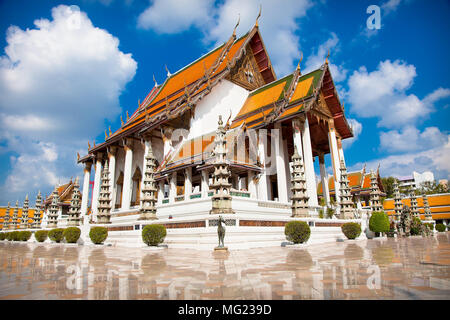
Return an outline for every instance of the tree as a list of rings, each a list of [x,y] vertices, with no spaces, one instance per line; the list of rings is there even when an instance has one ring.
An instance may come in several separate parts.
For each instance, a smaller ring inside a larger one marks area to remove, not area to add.
[[[429,182],[431,181],[425,181],[418,186],[416,190],[416,194],[420,195],[421,194],[432,194],[445,193],[447,192],[444,186],[440,184],[439,184],[435,181]]]
[[[394,196],[394,189],[393,185],[396,179],[393,177],[384,177],[386,178],[381,178],[382,182],[386,195],[387,198],[393,198]]]

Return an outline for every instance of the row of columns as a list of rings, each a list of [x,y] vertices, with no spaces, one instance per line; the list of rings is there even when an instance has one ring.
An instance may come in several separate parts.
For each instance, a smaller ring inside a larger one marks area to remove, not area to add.
[[[287,154],[287,139],[283,139],[281,123],[276,123],[272,139],[272,162],[270,162],[266,151],[268,144],[266,130],[261,128],[258,143],[258,157],[264,169],[260,175],[258,184],[254,182],[255,173],[250,171],[247,176],[248,188],[252,198],[258,194],[258,199],[267,200],[272,198],[269,167],[276,166],[276,173],[278,189],[278,197],[280,202],[289,202],[290,188],[290,175],[289,160]],[[304,162],[307,192],[309,197],[308,206],[313,207],[318,207],[316,182],[308,117],[304,116],[292,120],[294,145],[302,157]],[[121,210],[129,210],[132,192],[132,176],[133,149],[131,140],[126,140],[124,144],[125,155],[124,172],[124,178]],[[329,127],[328,138],[330,147],[334,177],[335,194],[339,195],[339,168],[341,159],[345,161],[341,144],[336,135],[332,121]],[[95,177],[92,200],[92,213],[95,221],[98,213],[98,201],[103,154],[99,153],[95,160]],[[91,163],[86,163],[84,172],[83,193],[81,208],[82,216],[86,215],[88,203]],[[328,182],[323,153],[319,157],[319,163],[324,197],[328,205],[330,201]],[[108,151],[108,158],[110,170],[110,181],[115,181],[115,172],[117,147],[110,147]],[[185,169],[185,199],[189,199],[192,192],[192,167]],[[169,181],[169,202],[174,203],[176,195],[177,172],[172,172]],[[201,196],[206,198],[209,188],[209,178],[207,170],[201,170]],[[160,204],[164,196],[164,182],[160,180],[159,184],[158,199]],[[145,155],[149,147],[150,139],[145,139]],[[340,200],[336,197],[337,203]]]

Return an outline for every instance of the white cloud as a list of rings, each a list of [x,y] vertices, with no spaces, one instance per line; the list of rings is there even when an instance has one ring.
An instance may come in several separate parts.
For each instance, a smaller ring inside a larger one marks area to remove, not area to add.
[[[319,46],[307,59],[305,63],[305,71],[302,73],[307,73],[316,69],[320,67],[325,61],[327,55],[330,50],[330,56],[332,52],[340,51],[338,46],[339,40],[335,33],[331,33],[331,37],[326,41]],[[347,70],[341,65],[337,65],[330,62],[329,65],[334,82],[340,82],[346,79],[347,74],[348,70]]]
[[[160,33],[178,33],[189,29],[194,26],[200,29],[205,35],[204,41],[216,45],[224,43],[230,36],[240,14],[240,21],[239,30],[243,32],[250,30],[254,23],[261,3],[262,7],[262,14],[259,25],[260,30],[276,72],[279,77],[293,72],[296,63],[300,57],[300,50],[299,37],[295,34],[298,30],[298,24],[296,20],[305,16],[307,11],[312,5],[311,0],[288,0],[281,2],[266,0],[225,0],[215,8],[212,2],[198,1],[168,1],[156,0],[138,17],[138,28],[151,29]]]
[[[415,94],[407,94],[406,90],[411,87],[416,76],[416,70],[414,66],[398,60],[393,62],[388,60],[380,62],[376,70],[369,73],[365,67],[361,67],[350,76],[348,82],[349,89],[347,93],[347,97],[351,104],[351,111],[362,117],[375,117],[379,118],[378,125],[389,128],[415,124],[419,119],[423,119],[427,117],[429,113],[433,111],[433,103],[440,99],[449,95],[450,90],[440,88],[421,100]]]
[[[367,170],[376,169],[376,168],[380,162],[380,172],[383,177],[388,176],[393,176],[398,177],[411,175],[413,171],[421,172],[428,171],[434,172],[435,179],[450,178],[450,135],[448,135],[445,144],[439,146],[435,148],[418,152],[411,152],[398,155],[392,155],[384,158],[371,160],[372,161],[367,162]],[[361,169],[364,163],[357,163],[350,167],[349,171]]]
[[[355,135],[351,138],[346,139],[342,141],[344,150],[345,149],[348,149],[358,138],[358,137],[362,131],[363,126],[362,125],[362,124],[355,119],[347,118],[347,120],[349,124],[353,131],[353,135]]]
[[[11,169],[5,182],[0,188],[0,201],[5,202],[16,192],[25,192],[36,186],[52,187],[59,177],[69,177],[81,171],[75,164],[76,152],[82,149],[86,150],[87,140],[101,132],[106,120],[112,120],[120,113],[119,96],[126,85],[135,75],[137,64],[129,54],[125,54],[119,50],[119,40],[105,30],[95,27],[85,13],[62,5],[52,9],[52,20],[42,19],[36,20],[34,29],[23,30],[14,26],[10,27],[7,32],[5,55],[0,58],[0,113],[1,120],[0,139],[3,145],[2,153],[8,152],[15,155],[11,158]]]
[[[416,128],[412,126],[407,126],[400,131],[394,130],[380,133],[380,148],[390,153],[401,152],[419,151],[432,149],[444,145],[447,141],[448,136],[440,131],[437,127],[428,127],[422,133]]]
[[[402,1],[400,0],[389,0],[381,5],[381,12],[383,16],[386,16],[391,13],[396,11]]]
[[[150,6],[138,16],[138,27],[146,30],[151,29],[159,33],[164,33],[168,34],[177,33],[188,29],[192,26],[201,27],[208,24],[210,21],[214,3],[208,0],[156,0],[151,2]]]

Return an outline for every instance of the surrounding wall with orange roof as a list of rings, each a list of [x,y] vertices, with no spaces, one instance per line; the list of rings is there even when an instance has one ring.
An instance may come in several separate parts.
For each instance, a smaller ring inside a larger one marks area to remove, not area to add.
[[[450,192],[445,194],[435,194],[427,195],[429,204],[433,219],[435,220],[440,219],[450,219]],[[386,213],[390,215],[394,214],[394,199],[385,199],[383,203],[383,207]],[[423,205],[423,199],[422,195],[417,197],[418,208],[421,215],[421,219],[425,219],[423,214],[424,210]],[[409,198],[404,198],[406,199],[402,199],[402,204],[411,207],[411,202]]]

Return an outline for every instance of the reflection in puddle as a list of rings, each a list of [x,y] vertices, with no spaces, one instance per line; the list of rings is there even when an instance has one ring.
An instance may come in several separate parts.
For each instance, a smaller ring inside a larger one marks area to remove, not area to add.
[[[427,238],[415,237],[404,239],[395,238],[313,245],[303,248],[267,248],[218,252],[172,249],[153,251],[149,249],[99,247],[50,244],[0,242],[0,296],[4,299],[381,299],[448,299],[450,295],[450,252],[449,233]]]

